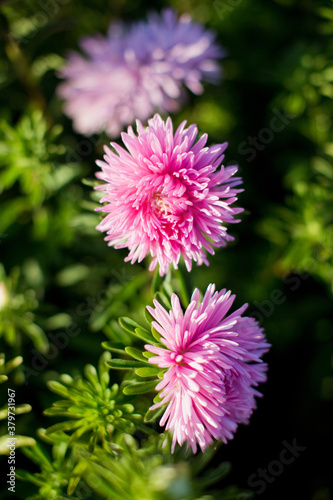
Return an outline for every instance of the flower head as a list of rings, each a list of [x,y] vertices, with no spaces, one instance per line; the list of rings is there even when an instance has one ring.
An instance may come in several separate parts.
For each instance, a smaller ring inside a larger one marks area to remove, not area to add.
[[[126,126],[133,122],[135,118],[146,120],[155,110],[168,112],[176,110],[183,96],[183,85],[187,86],[192,92],[199,94],[203,90],[201,81],[218,81],[220,70],[216,61],[224,54],[214,42],[214,34],[184,15],[178,19],[173,9],[165,9],[161,15],[151,14],[148,21],[135,24],[129,29],[117,24],[111,24],[107,38],[97,35],[83,39],[80,44],[85,56],[75,53],[70,54],[67,63],[59,75],[66,80],[59,86],[58,93],[65,101],[65,111],[74,121],[74,126],[77,131],[88,135],[101,131],[105,128],[110,137],[115,137]]]
[[[206,251],[214,255],[213,247],[225,246],[227,242],[233,239],[222,224],[240,221],[233,218],[243,209],[231,207],[240,189],[234,188],[241,183],[240,178],[230,179],[237,170],[235,166],[223,167],[219,169],[227,143],[206,147],[207,133],[195,142],[198,131],[194,124],[185,129],[186,122],[182,123],[174,134],[170,117],[164,122],[158,114],[148,121],[149,126],[145,128],[137,120],[137,137],[130,126],[127,133],[122,133],[122,139],[128,151],[114,143],[111,144],[115,152],[106,147],[104,161],[96,161],[103,171],[95,175],[106,183],[96,188],[106,193],[101,202],[106,204],[99,209],[108,214],[96,228],[107,233],[106,241],[117,248],[127,248],[131,251],[125,261],[141,261],[149,252],[153,258],[149,269],[154,270],[158,262],[160,274],[165,275],[171,262],[176,269],[181,255],[183,256],[187,269],[191,269],[192,259],[199,265],[203,263],[207,264]]]
[[[145,349],[157,355],[149,358],[150,362],[161,368],[167,368],[162,380],[156,387],[161,400],[150,408],[155,409],[167,403],[167,407],[160,423],[173,433],[172,453],[177,441],[180,446],[186,442],[195,453],[198,444],[203,451],[213,442],[213,438],[225,442],[233,437],[239,423],[246,423],[256,406],[255,397],[261,395],[255,387],[266,380],[266,364],[262,363],[261,356],[269,349],[263,331],[253,318],[241,316],[248,304],[228,315],[229,310],[235,297],[224,289],[215,293],[215,286],[210,284],[201,302],[199,300],[199,291],[195,289],[188,307],[183,314],[178,297],[173,293],[172,300],[172,310],[168,312],[155,300],[155,309],[148,306],[149,313],[156,319],[151,324],[161,336],[161,341],[165,347],[146,345]]]

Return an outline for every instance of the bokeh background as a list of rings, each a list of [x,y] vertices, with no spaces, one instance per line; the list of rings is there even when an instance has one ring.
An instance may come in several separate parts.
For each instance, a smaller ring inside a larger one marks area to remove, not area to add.
[[[59,373],[79,373],[87,362],[96,364],[102,352],[101,343],[120,314],[138,315],[150,292],[143,266],[123,263],[126,252],[109,249],[95,228],[99,218],[93,210],[98,202],[91,185],[103,145],[110,141],[104,134],[87,138],[74,133],[55,91],[60,81],[56,75],[69,49],[77,49],[79,39],[94,32],[105,33],[111,20],[135,21],[146,17],[146,12],[172,6],[181,14],[185,12],[217,33],[218,42],[228,51],[222,65],[224,78],[219,85],[206,85],[202,96],[189,95],[186,103],[173,118],[175,125],[186,119],[209,134],[209,143],[228,141],[226,164],[238,163],[246,191],[240,195],[240,206],[245,207],[241,222],[230,229],[236,241],[212,257],[210,268],[196,268],[186,277],[189,289],[196,286],[204,290],[210,281],[227,288],[237,293],[237,305],[248,302],[250,312],[260,321],[272,346],[268,356],[269,378],[249,426],[240,427],[233,441],[219,450],[214,462],[231,461],[232,469],[222,485],[234,484],[250,490],[249,477],[278,459],[285,441],[307,448],[254,498],[331,500],[332,463],[326,461],[332,450],[333,368],[333,162],[332,114],[333,106],[333,2],[328,0],[212,0],[185,0],[145,2],[134,0],[77,0],[21,1],[0,1],[1,44],[0,49],[0,201],[0,296],[6,288],[7,299],[0,299],[0,349],[8,360],[21,355],[24,361],[10,373],[9,383],[17,392],[17,403],[32,405],[31,412],[17,416],[17,434],[36,438],[37,429],[55,423],[42,413],[57,397],[46,387],[47,380],[56,380]],[[71,336],[65,348],[49,353],[46,342],[74,322],[79,334]],[[17,499],[36,494],[35,486],[17,481]],[[38,470],[17,450],[17,466],[32,471]],[[3,383],[1,403],[6,401],[7,385]],[[1,498],[14,498],[4,486]]]

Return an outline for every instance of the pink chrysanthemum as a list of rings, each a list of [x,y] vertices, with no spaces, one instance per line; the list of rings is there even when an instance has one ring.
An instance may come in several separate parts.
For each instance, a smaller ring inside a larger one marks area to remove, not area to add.
[[[172,300],[172,310],[168,312],[155,300],[155,309],[148,306],[149,313],[156,319],[151,323],[160,335],[165,348],[149,345],[144,346],[147,350],[157,355],[148,360],[161,368],[167,368],[162,380],[156,387],[161,400],[150,408],[155,409],[168,403],[160,424],[173,434],[172,453],[177,441],[180,446],[186,442],[195,453],[198,444],[203,451],[213,442],[213,438],[225,442],[233,437],[239,423],[247,423],[256,405],[255,396],[262,396],[255,388],[259,383],[266,381],[266,364],[262,362],[261,357],[268,349],[263,331],[253,318],[241,316],[247,304],[231,314],[227,315],[235,297],[225,290],[214,293],[215,286],[210,284],[200,304],[198,289],[194,291],[188,308],[183,314],[178,297],[173,293]]]
[[[184,85],[197,95],[203,91],[201,81],[217,82],[220,74],[220,69],[217,61],[224,53],[214,42],[214,34],[193,21],[185,14],[178,19],[176,13],[171,9],[165,9],[161,15],[151,14],[147,22],[136,23],[129,29],[115,24],[111,25],[107,37],[97,35],[83,39],[80,44],[85,56],[72,52],[59,76],[66,80],[58,87],[58,93],[65,101],[65,111],[74,121],[74,127],[77,131],[87,135],[106,130],[110,137],[118,136],[123,127],[133,122],[135,118],[145,120],[157,110],[163,112],[175,111],[182,99]]]
[[[232,207],[240,190],[234,188],[242,182],[240,178],[230,179],[237,170],[236,166],[223,167],[219,169],[227,143],[206,147],[207,133],[195,142],[198,131],[196,125],[192,125],[185,129],[186,122],[182,123],[174,134],[171,118],[164,122],[158,114],[148,121],[149,125],[146,129],[137,120],[137,137],[131,127],[121,136],[128,152],[115,143],[111,143],[116,153],[105,147],[105,162],[97,161],[103,172],[95,174],[106,183],[96,188],[106,193],[100,202],[106,204],[98,209],[108,214],[96,228],[107,233],[106,241],[117,248],[127,248],[131,251],[125,261],[141,261],[149,252],[153,258],[149,269],[153,270],[158,263],[161,276],[166,273],[171,263],[176,269],[181,255],[189,271],[193,260],[199,265],[208,263],[206,251],[214,255],[213,247],[225,246],[227,242],[233,239],[222,224],[240,221],[233,218],[243,209]]]

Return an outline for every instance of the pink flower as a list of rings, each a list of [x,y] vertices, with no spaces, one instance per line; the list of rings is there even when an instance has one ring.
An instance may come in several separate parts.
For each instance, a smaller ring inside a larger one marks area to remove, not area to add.
[[[160,275],[164,275],[171,263],[176,269],[181,255],[184,259],[187,269],[191,269],[192,259],[199,265],[208,263],[206,251],[214,255],[213,247],[223,246],[234,238],[228,234],[224,223],[240,222],[233,217],[243,209],[230,206],[236,201],[240,189],[234,188],[241,183],[241,178],[230,179],[237,170],[236,166],[223,167],[219,169],[227,143],[206,147],[207,133],[195,142],[198,131],[195,124],[185,128],[186,122],[182,123],[174,134],[172,122],[169,117],[165,123],[158,114],[148,121],[149,125],[146,129],[137,120],[137,137],[131,127],[121,137],[128,151],[115,143],[111,143],[115,153],[105,146],[105,161],[96,161],[103,171],[95,175],[106,183],[96,188],[106,193],[100,202],[106,204],[98,209],[108,214],[96,228],[107,233],[106,242],[116,248],[127,248],[131,251],[125,261],[141,261],[149,252],[153,258],[149,269],[153,270],[158,262]]]
[[[221,71],[216,60],[225,54],[214,42],[214,34],[191,20],[189,16],[183,15],[178,19],[176,13],[171,9],[165,9],[161,15],[151,14],[146,22],[136,23],[128,29],[115,23],[111,25],[107,37],[97,35],[85,38],[80,43],[84,56],[73,52],[69,55],[68,62],[58,75],[66,80],[58,87],[58,93],[65,101],[65,111],[74,121],[74,127],[77,131],[87,135],[105,130],[112,137],[118,136],[123,127],[132,123],[135,119],[146,120],[155,110],[169,112],[177,110],[184,97],[183,87],[186,86],[197,95],[203,92],[201,81],[218,82]]]
[[[148,306],[148,310],[155,319],[151,324],[160,335],[165,348],[149,345],[144,346],[147,350],[155,354],[149,361],[166,370],[162,380],[156,387],[161,401],[152,406],[152,410],[167,404],[166,410],[159,424],[173,433],[172,448],[173,453],[176,442],[181,446],[186,442],[195,454],[198,444],[203,451],[215,440],[223,440],[232,439],[239,423],[247,423],[256,405],[254,396],[262,396],[255,388],[258,384],[266,380],[266,364],[262,363],[261,356],[269,349],[263,331],[252,317],[241,317],[247,303],[231,314],[227,314],[235,297],[224,289],[214,293],[216,287],[210,283],[200,304],[198,288],[194,292],[188,307],[183,314],[178,297],[174,293],[171,300],[173,309],[168,312],[155,300],[155,309]]]
[[[8,301],[8,293],[7,291],[4,283],[0,281],[0,312],[5,307]]]

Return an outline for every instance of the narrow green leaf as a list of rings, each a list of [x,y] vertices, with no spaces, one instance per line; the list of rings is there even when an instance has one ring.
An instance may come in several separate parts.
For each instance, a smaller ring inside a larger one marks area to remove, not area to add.
[[[5,368],[6,374],[10,373],[13,370],[22,364],[23,360],[22,356],[18,356],[14,358],[7,362],[6,363]]]
[[[147,358],[144,357],[142,352],[138,349],[130,346],[125,348],[126,353],[128,354],[132,357],[144,363],[148,363]]]
[[[160,342],[161,340],[161,334],[158,332],[157,331],[154,327],[151,327],[152,334],[156,341],[157,339],[157,342]]]
[[[84,372],[86,377],[91,383],[95,389],[96,390],[98,390],[100,388],[100,384],[96,368],[93,365],[87,364],[84,369]]]
[[[74,476],[70,477],[67,490],[67,494],[70,496],[74,495],[76,489],[78,484],[79,484],[81,478],[77,475],[72,475]]]
[[[124,394],[129,395],[144,394],[142,393],[150,392],[154,390],[156,385],[156,381],[153,381],[149,382],[141,382],[124,387],[123,392]]]
[[[150,325],[153,319],[154,319],[147,309],[145,309],[144,312],[145,318],[148,324]]]
[[[144,341],[148,343],[152,343],[153,342],[153,338],[151,334],[145,329],[141,327],[139,327],[135,329],[135,335]]]
[[[161,402],[162,400],[159,395],[161,393],[159,393],[154,397],[153,401],[155,404]]]
[[[124,355],[126,354],[126,352],[123,347],[124,347],[123,344],[117,343],[110,341],[106,341],[101,344],[103,348],[109,351]]]
[[[185,279],[181,270],[178,268],[175,272],[176,275],[178,280],[179,287],[180,297],[182,304],[185,308],[187,308],[189,304],[189,297],[186,285]]]
[[[170,302],[166,295],[164,293],[158,292],[157,292],[155,297],[156,299],[165,309],[170,310],[171,310],[172,307]]]
[[[133,369],[144,366],[144,364],[138,361],[127,360],[119,359],[112,359],[106,363],[107,366],[113,369]]]
[[[151,367],[137,368],[135,371],[136,374],[141,377],[150,377],[154,376],[155,377],[160,373],[161,369],[157,367],[153,366],[149,366]]]
[[[52,466],[50,462],[50,458],[40,446],[39,446],[37,442],[34,446],[27,448],[28,447],[22,448],[22,452],[33,462],[36,464],[40,465],[47,471],[48,471],[52,470]]]
[[[148,410],[145,415],[144,418],[144,422],[146,423],[155,421],[164,411],[167,405],[162,405],[162,406],[153,410]]]
[[[68,421],[55,424],[50,427],[46,429],[46,435],[52,434],[52,433],[60,431],[67,431],[82,427],[83,423],[84,423],[84,419],[80,419],[82,420],[70,420]]]
[[[124,330],[131,334],[136,336],[135,330],[136,328],[140,328],[140,325],[130,318],[126,317],[122,317],[118,319],[119,323]]]
[[[162,288],[163,292],[166,296],[168,300],[169,302],[173,293],[174,293],[172,285],[170,281],[171,280],[166,279],[163,283],[163,287]]]
[[[69,392],[68,388],[56,381],[48,381],[47,384],[48,387],[51,391],[56,393],[67,398],[69,397]]]
[[[217,482],[227,475],[231,468],[231,466],[230,462],[222,462],[217,468],[213,469],[209,469],[203,476],[200,484],[202,484],[205,486],[209,486]]]
[[[151,352],[146,351],[142,353],[144,354],[143,355],[147,358],[149,359],[150,358],[156,356],[156,355],[155,353],[151,353]]]
[[[157,291],[158,291],[160,287],[162,282],[162,278],[159,273],[159,269],[157,268],[154,275],[152,286],[153,291],[153,295],[155,295]]]
[[[30,482],[40,487],[44,486],[44,481],[42,480],[37,479],[36,476],[24,470],[19,469],[21,470],[16,470],[15,473],[16,478],[17,478],[24,481]]]
[[[72,418],[80,418],[83,416],[80,414],[71,413],[70,412],[68,408],[64,408],[53,406],[43,411],[43,414],[47,416],[64,416],[68,417],[70,413],[70,416]]]

